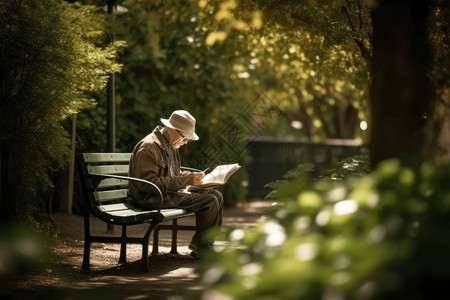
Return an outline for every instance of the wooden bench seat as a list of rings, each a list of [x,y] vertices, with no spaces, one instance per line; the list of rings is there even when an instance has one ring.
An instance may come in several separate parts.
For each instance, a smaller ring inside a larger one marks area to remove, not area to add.
[[[184,209],[161,209],[163,201],[163,196],[159,188],[151,182],[127,176],[131,153],[83,153],[76,156],[82,190],[85,239],[82,270],[90,270],[90,247],[92,243],[121,243],[119,263],[126,263],[126,245],[130,243],[142,244],[142,256],[141,261],[143,270],[148,272],[148,247],[150,235],[153,230],[153,248],[152,253],[158,253],[159,230],[172,230],[172,236],[171,253],[177,254],[177,231],[182,230],[195,230],[195,226],[178,224],[176,219],[192,215],[194,213]],[[136,206],[133,199],[128,194],[128,181],[138,181],[152,186],[161,199],[158,209],[150,211],[144,210]],[[108,223],[122,226],[122,236],[92,236],[90,230],[90,214]],[[127,237],[127,226],[146,223],[149,227],[142,237]],[[165,221],[171,221],[171,224],[160,224]]]

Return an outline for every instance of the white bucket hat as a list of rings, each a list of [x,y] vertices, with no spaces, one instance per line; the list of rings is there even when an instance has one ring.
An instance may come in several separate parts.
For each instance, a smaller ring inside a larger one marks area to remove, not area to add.
[[[161,118],[161,122],[167,127],[181,131],[183,135],[192,140],[198,140],[199,138],[195,132],[195,124],[196,120],[190,113],[184,110],[175,110],[168,119]]]

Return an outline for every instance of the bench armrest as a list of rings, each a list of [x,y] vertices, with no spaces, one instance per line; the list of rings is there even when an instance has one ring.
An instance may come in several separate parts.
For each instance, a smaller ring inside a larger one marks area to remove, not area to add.
[[[150,185],[155,188],[158,193],[160,198],[160,202],[158,206],[158,213],[161,210],[163,202],[163,196],[161,191],[158,186],[153,183],[149,181],[137,178],[125,176],[118,175],[104,174],[98,174],[94,173],[89,176],[96,177],[98,178],[94,181],[93,180],[94,188],[98,186],[103,179],[112,178],[138,182]]]

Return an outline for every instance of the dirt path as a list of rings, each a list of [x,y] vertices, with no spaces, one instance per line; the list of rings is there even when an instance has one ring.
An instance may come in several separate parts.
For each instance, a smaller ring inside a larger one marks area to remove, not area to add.
[[[83,220],[81,216],[57,213],[53,216],[57,225],[57,241],[53,248],[59,267],[55,271],[53,268],[39,273],[28,274],[11,282],[7,288],[0,293],[0,299],[81,299],[85,300],[94,299],[151,299],[155,300],[164,299],[182,289],[200,289],[196,281],[197,275],[195,274],[196,260],[189,255],[190,251],[187,247],[193,232],[185,231],[179,232],[178,255],[170,255],[170,234],[166,231],[160,231],[160,254],[149,256],[150,273],[144,273],[140,272],[139,260],[142,252],[141,245],[128,245],[127,250],[127,263],[122,265],[118,264],[120,245],[112,244],[93,243],[91,247],[91,272],[87,274],[80,272],[82,262],[84,239]],[[265,209],[270,206],[270,202],[257,200],[250,200],[232,208],[226,208],[224,212],[224,226],[241,226],[249,228],[261,217]],[[94,233],[104,234],[106,230],[106,224],[92,217],[92,229]],[[128,235],[140,234],[144,233],[147,225],[137,225],[129,227]],[[194,217],[188,217],[179,222],[183,224],[194,224]],[[114,234],[120,236],[120,227],[115,227]]]

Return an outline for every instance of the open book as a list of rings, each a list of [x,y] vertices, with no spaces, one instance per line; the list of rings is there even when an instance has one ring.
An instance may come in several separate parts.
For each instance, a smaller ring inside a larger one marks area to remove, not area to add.
[[[217,166],[213,171],[205,175],[203,179],[202,184],[200,185],[195,186],[195,187],[199,188],[210,188],[222,185],[224,185],[233,173],[234,174],[241,166],[237,163],[234,164],[222,165]]]

